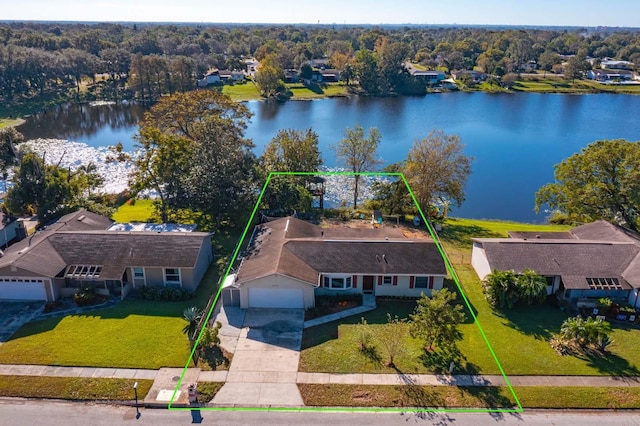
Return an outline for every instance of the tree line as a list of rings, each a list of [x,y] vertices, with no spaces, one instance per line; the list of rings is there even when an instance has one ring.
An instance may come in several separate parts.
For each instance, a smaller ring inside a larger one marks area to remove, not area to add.
[[[211,67],[223,69],[243,69],[242,58],[253,56],[259,60],[271,57],[279,69],[300,69],[310,59],[329,58],[328,65],[341,71],[347,85],[357,80],[362,90],[371,94],[415,93],[421,86],[402,70],[402,63],[408,60],[432,69],[477,69],[498,76],[526,70],[532,60],[542,69],[552,72],[562,60],[559,55],[577,55],[567,65],[569,74],[576,75],[586,66],[583,60],[587,55],[596,58],[610,57],[640,64],[640,32],[626,31],[575,29],[519,29],[341,26],[281,25],[162,25],[2,23],[0,27],[0,98],[7,103],[26,97],[63,93],[74,88],[77,95],[111,98],[123,97],[157,101],[160,95],[193,89],[197,79]],[[90,82],[90,94],[80,91],[83,78]]]

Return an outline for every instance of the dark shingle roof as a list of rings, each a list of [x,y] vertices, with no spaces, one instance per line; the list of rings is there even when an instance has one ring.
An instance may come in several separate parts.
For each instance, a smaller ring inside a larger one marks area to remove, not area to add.
[[[99,279],[120,279],[125,268],[129,266],[152,267],[194,267],[201,247],[208,234],[200,232],[168,233],[146,232],[118,232],[105,230],[112,222],[108,219],[83,210],[63,217],[56,222],[49,225],[42,231],[10,247],[0,261],[0,267],[14,266],[46,276],[56,276],[69,265],[99,265],[103,266]]]
[[[585,280],[569,279],[566,283],[564,277],[603,278],[621,278],[625,270],[638,254],[640,250],[634,244],[614,243],[595,241],[563,240],[540,240],[476,239],[481,243],[487,258],[492,269],[522,271],[528,268],[533,270],[539,274],[551,276],[557,275],[562,276],[566,288],[589,288]],[[631,288],[625,280],[626,288]]]
[[[251,247],[240,267],[237,280],[240,283],[277,273],[286,275],[313,284],[317,282],[318,274],[335,272],[369,274],[431,274],[446,275],[446,267],[434,242],[429,240],[412,242],[404,237],[400,230],[391,228],[370,229],[364,228],[335,228],[325,229],[294,218],[283,218],[260,226],[256,229]],[[383,254],[387,259],[386,263],[383,258]]]
[[[576,237],[570,232],[539,232],[517,231],[508,231],[509,238],[520,239],[570,239],[575,239]]]

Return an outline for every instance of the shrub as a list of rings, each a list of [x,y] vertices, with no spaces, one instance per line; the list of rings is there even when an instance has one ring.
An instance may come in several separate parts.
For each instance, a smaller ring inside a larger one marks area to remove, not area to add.
[[[140,289],[140,294],[144,299],[154,301],[167,301],[171,302],[188,300],[194,297],[194,293],[188,291],[182,288],[164,287],[160,288],[156,287],[145,286]]]
[[[96,294],[96,291],[94,287],[86,287],[74,295],[74,302],[79,306],[86,306],[93,305],[104,302],[105,298],[106,297]]]

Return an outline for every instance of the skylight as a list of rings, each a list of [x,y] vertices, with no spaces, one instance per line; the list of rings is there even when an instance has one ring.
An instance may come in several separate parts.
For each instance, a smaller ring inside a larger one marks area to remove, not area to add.
[[[70,265],[67,269],[65,275],[66,278],[79,279],[94,279],[99,278],[102,270],[102,265]]]
[[[591,289],[608,290],[622,290],[623,288],[619,282],[617,278],[586,278],[588,284]]]

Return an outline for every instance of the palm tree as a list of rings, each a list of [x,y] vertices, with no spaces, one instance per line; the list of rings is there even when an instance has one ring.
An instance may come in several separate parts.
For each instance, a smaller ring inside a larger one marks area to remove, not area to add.
[[[536,302],[541,303],[546,299],[547,293],[547,286],[546,279],[530,269],[525,269],[518,277],[518,283],[520,298],[526,303],[530,305]]]
[[[183,317],[188,323],[183,329],[183,331],[187,336],[192,345],[193,345],[196,336],[195,336],[197,329],[198,324],[202,316],[202,311],[197,307],[194,306],[186,308],[183,312]]]
[[[494,306],[502,307],[506,306],[510,308],[515,304],[519,297],[519,293],[517,287],[517,278],[514,271],[504,271],[494,270],[491,274],[487,275],[483,281],[483,290],[488,301]]]

